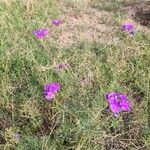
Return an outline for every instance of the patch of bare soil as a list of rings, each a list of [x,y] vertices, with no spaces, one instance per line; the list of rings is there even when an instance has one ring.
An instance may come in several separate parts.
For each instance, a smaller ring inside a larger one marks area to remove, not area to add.
[[[129,14],[130,16],[131,17],[137,22],[144,26],[150,26],[150,1],[148,2],[133,4],[133,5],[131,4],[122,8],[122,10]]]
[[[135,12],[134,19],[139,22],[140,22],[141,25],[148,26],[150,25],[150,2],[149,5],[138,7]]]
[[[57,27],[52,27],[50,38],[49,38],[51,42],[56,44],[58,46],[62,47],[66,47],[76,43],[84,41],[93,42],[98,42],[110,44],[115,43],[117,43],[118,38],[116,37],[115,36],[116,29],[113,25],[112,17],[112,13],[107,12],[103,11],[98,11],[89,7],[89,9],[85,9],[84,11],[77,12],[77,11],[73,9],[66,12],[63,11],[64,13],[61,19],[65,22],[61,25]]]

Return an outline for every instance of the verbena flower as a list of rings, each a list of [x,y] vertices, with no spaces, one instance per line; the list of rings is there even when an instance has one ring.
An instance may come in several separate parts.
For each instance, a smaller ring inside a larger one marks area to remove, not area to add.
[[[109,104],[109,106],[111,110],[115,115],[116,117],[120,112],[125,111],[129,111],[131,110],[131,106],[129,101],[128,100],[126,95],[121,93],[113,92],[109,92],[111,93],[107,93],[105,96],[105,97],[107,100]]]
[[[46,29],[37,29],[33,31],[33,33],[38,39],[42,39],[43,38],[47,35],[48,35],[49,31]]]
[[[44,94],[46,99],[49,100],[55,98],[55,93],[57,93],[60,89],[60,84],[57,82],[51,82],[53,83],[46,84],[44,87]]]
[[[56,26],[58,26],[63,23],[61,20],[57,19],[53,20],[52,19],[52,24]]]
[[[134,25],[131,23],[124,23],[122,26],[122,30],[130,32],[129,31],[135,30],[134,29]]]

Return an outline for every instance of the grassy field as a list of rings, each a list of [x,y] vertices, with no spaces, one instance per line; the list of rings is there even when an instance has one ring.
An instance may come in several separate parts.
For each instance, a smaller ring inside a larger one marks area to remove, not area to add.
[[[0,42],[0,136],[0,150],[150,150],[150,31],[148,27],[144,27],[132,20],[127,13],[120,9],[133,2],[126,0],[110,0],[107,2],[103,0],[29,0],[0,0],[0,31],[1,35]],[[122,112],[116,119],[112,112],[108,110],[108,104],[104,96],[105,93],[115,91],[127,94],[132,105],[132,112]],[[43,93],[43,85],[51,82],[59,82],[61,85],[61,89],[57,94],[54,100],[50,101],[45,100]],[[131,36],[120,30],[120,27],[125,20],[135,22],[136,31],[135,35]],[[36,39],[32,31],[38,28],[48,28],[50,34],[42,39]],[[61,19],[64,23],[57,27],[51,25],[52,19]],[[55,67],[61,63],[65,63],[69,65],[66,69],[58,71]]]

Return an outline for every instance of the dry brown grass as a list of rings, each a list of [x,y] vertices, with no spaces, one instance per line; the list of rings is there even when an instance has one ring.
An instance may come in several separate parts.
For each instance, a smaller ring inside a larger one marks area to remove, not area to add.
[[[62,17],[61,18],[64,22],[63,24],[56,29],[56,27],[51,30],[50,41],[61,47],[66,47],[71,45],[80,41],[97,42],[112,44],[113,43],[117,43],[118,38],[116,36],[115,38],[115,33],[116,29],[117,28],[113,27],[113,20],[112,13],[111,13],[104,11],[98,11],[92,8],[88,7],[90,3],[90,0],[87,5],[85,2],[85,5],[90,9],[84,9],[81,11],[79,11],[73,8],[69,7],[65,8],[65,11],[64,8],[66,5],[61,3],[62,12],[64,12]],[[56,35],[56,30],[59,34],[59,36]]]

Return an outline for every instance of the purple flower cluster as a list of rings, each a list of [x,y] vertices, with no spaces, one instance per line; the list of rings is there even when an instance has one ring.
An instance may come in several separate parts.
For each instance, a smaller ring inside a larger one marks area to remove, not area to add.
[[[131,110],[131,106],[129,101],[128,100],[126,95],[121,93],[113,92],[109,92],[111,93],[107,93],[105,96],[109,104],[109,106],[111,110],[115,115],[116,117],[120,112],[125,111],[129,111]]]
[[[57,82],[51,82],[53,83],[46,84],[44,87],[44,95],[47,100],[51,100],[51,99],[55,98],[55,93],[57,93],[60,89],[60,84]]]
[[[49,33],[48,29],[43,28],[45,29],[40,28],[35,30],[34,29],[33,34],[37,37],[35,38],[41,39],[45,37],[45,36],[49,34]],[[56,26],[58,26],[63,23],[63,21],[56,19],[57,20],[52,20],[52,24]]]
[[[38,39],[42,39],[43,38],[47,35],[49,34],[47,33],[49,33],[47,29],[37,29],[33,31],[33,33]]]
[[[127,32],[131,35],[134,36],[135,32],[134,29],[135,31],[134,26],[134,24],[132,23],[124,23],[122,26],[122,30]]]

